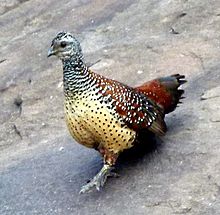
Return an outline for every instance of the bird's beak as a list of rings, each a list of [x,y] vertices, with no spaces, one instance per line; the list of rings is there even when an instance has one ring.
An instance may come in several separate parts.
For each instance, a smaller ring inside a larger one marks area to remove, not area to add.
[[[53,47],[51,47],[48,52],[47,57],[49,57],[56,54],[55,53],[53,50]]]

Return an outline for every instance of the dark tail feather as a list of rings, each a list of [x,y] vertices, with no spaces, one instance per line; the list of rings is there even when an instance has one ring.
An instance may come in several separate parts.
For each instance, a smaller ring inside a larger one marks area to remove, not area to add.
[[[187,82],[184,75],[176,74],[166,77],[157,79],[165,88],[167,92],[170,97],[170,103],[167,103],[165,110],[165,112],[166,114],[172,112],[177,106],[177,105],[182,103],[180,100],[184,99],[186,97],[182,96],[184,94],[184,90],[178,88],[181,86],[181,85]]]

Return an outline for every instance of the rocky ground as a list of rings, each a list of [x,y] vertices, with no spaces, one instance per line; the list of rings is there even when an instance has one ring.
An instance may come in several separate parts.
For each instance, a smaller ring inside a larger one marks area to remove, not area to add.
[[[100,214],[104,215],[123,214],[141,214],[166,215],[173,214],[218,215],[220,210],[220,86],[220,2],[207,0],[127,0],[123,1],[79,0],[46,0],[3,0],[0,4],[0,127],[0,215],[47,214]],[[186,91],[184,103],[173,113],[166,117],[169,130],[165,137],[158,139],[156,148],[148,149],[143,154],[143,149],[124,154],[118,163],[117,170],[121,177],[117,179],[109,179],[105,188],[100,192],[94,192],[83,195],[78,194],[80,187],[99,170],[102,164],[101,158],[95,151],[87,149],[75,143],[69,135],[64,122],[61,62],[54,58],[46,59],[47,51],[52,38],[61,30],[67,30],[74,33],[80,39],[88,64],[101,60],[92,67],[95,71],[130,85],[135,86],[155,77],[176,73],[186,74],[188,82],[184,87]]]

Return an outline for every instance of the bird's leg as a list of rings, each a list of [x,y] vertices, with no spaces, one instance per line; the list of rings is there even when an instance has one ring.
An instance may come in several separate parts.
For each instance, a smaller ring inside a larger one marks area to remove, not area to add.
[[[116,177],[120,176],[116,173],[111,171],[114,169],[114,165],[118,156],[118,155],[111,154],[107,153],[109,154],[104,154],[104,159],[105,163],[102,168],[94,178],[88,183],[81,188],[80,193],[84,193],[90,190],[94,187],[99,191],[100,191],[101,187],[103,187],[107,179],[107,177]]]
[[[111,171],[115,168],[113,167],[108,164],[104,164],[104,165],[98,174],[87,184],[83,186],[82,187],[80,191],[80,193],[84,193],[90,190],[94,187],[99,191],[101,187],[103,187],[107,179],[107,177],[115,177],[119,176],[115,173]]]

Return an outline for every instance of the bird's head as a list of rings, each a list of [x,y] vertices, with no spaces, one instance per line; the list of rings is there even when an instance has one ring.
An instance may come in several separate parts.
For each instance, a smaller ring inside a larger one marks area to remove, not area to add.
[[[62,60],[73,58],[81,57],[82,56],[82,52],[80,44],[76,38],[69,33],[67,32],[59,32],[56,37],[52,40],[51,46],[48,52],[48,57],[55,55]]]

